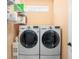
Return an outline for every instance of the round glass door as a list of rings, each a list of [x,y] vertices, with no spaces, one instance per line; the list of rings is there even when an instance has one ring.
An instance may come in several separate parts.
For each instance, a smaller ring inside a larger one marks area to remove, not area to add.
[[[43,45],[47,48],[55,48],[59,43],[59,36],[57,32],[53,30],[49,30],[45,32],[42,37],[42,41]]]
[[[38,42],[38,38],[36,33],[34,31],[30,30],[26,30],[21,34],[20,39],[20,41],[23,47],[24,46],[26,48],[34,48],[32,47],[36,46],[37,42]]]

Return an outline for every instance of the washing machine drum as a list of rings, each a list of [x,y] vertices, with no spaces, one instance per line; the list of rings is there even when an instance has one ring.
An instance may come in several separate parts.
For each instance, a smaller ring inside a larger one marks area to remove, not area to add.
[[[60,41],[59,36],[59,35],[56,31],[52,30],[49,30],[45,32],[42,37],[42,41],[43,45],[47,48],[53,48],[57,47],[58,43],[59,45],[59,39]]]
[[[26,30],[21,34],[20,39],[20,41],[23,47],[24,46],[26,48],[34,48],[32,47],[36,46],[37,42],[38,42],[38,38],[36,33],[34,31],[30,30]]]

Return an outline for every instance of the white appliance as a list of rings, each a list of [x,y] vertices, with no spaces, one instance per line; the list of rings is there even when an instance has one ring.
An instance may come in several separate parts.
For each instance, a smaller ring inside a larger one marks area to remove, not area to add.
[[[31,26],[21,25],[19,28],[19,59],[39,59],[39,27],[37,26]]]
[[[40,59],[60,59],[61,53],[61,28],[58,26],[41,26],[40,29]]]

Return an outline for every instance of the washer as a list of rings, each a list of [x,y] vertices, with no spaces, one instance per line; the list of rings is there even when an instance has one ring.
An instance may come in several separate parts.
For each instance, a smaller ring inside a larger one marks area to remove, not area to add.
[[[19,43],[19,59],[28,59],[26,58],[31,59],[36,59],[34,58],[39,59],[39,27],[37,26],[29,26],[23,25],[22,27],[22,24],[19,28],[19,40],[20,38]]]
[[[61,51],[61,30],[59,26],[41,26],[40,31],[40,58],[43,59],[60,59]]]

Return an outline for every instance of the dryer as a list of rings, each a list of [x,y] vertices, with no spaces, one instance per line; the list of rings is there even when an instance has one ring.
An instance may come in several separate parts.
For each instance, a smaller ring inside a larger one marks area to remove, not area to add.
[[[61,30],[59,26],[41,26],[40,29],[40,59],[60,59],[61,53]]]
[[[37,26],[31,26],[21,25],[19,28],[19,59],[39,59],[39,27]]]

